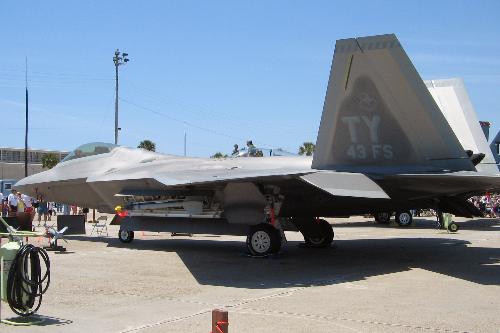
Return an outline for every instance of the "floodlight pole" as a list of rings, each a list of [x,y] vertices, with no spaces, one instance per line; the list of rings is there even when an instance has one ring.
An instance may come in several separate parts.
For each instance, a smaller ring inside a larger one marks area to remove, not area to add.
[[[25,134],[24,163],[24,169],[25,177],[29,176],[28,175],[28,118],[29,114],[28,105],[28,85],[27,70],[28,63],[27,58],[26,56],[25,85]]]
[[[118,67],[128,62],[129,61],[128,56],[128,54],[124,52],[120,53],[119,49],[116,49],[115,53],[114,54],[113,61],[115,65],[115,128],[114,126],[115,132],[115,138],[114,142],[116,146],[118,143],[118,132],[120,129],[118,126],[118,94],[119,90]]]

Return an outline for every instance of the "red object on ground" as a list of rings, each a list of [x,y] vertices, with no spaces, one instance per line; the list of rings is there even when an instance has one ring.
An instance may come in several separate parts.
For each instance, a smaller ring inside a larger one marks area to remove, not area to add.
[[[228,324],[229,326],[228,317],[228,312],[223,310],[215,309],[213,310],[212,311],[212,329],[211,333],[228,333]]]

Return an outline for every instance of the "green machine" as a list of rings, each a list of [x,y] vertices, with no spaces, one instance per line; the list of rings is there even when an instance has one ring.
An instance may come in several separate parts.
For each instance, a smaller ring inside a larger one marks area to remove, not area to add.
[[[4,219],[0,217],[0,221],[5,227],[8,233],[0,233],[0,237],[6,237],[9,241],[0,247],[0,265],[1,269],[0,280],[0,297],[1,301],[8,303],[13,312],[21,316],[29,316],[35,313],[40,307],[43,295],[46,291],[50,283],[50,261],[46,251],[31,244],[23,244],[23,238],[44,236],[44,234],[26,231],[18,231],[7,224]]]
[[[450,232],[457,232],[459,228],[457,223],[453,222],[453,215],[449,213],[443,213],[443,229],[447,230]]]

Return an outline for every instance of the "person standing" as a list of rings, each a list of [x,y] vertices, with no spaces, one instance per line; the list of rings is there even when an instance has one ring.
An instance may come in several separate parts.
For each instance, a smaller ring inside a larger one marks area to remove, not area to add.
[[[3,216],[5,215],[3,215],[4,207],[4,197],[2,192],[0,192],[0,215]]]
[[[70,215],[70,208],[68,204],[63,204],[63,215]]]
[[[8,197],[9,213],[10,216],[16,216],[18,203],[18,199],[16,194],[16,190],[12,189],[11,192]]]
[[[20,192],[17,192],[17,203],[18,203],[17,207],[17,211],[20,213],[24,213],[25,209],[25,205],[23,199],[22,201],[22,196]]]
[[[23,193],[21,197],[25,207],[24,210],[24,212],[29,215],[29,220],[31,224],[33,220],[35,215],[35,211],[33,205],[33,199],[29,196],[24,194]]]
[[[48,220],[51,221],[51,219],[54,209],[54,203],[52,202],[48,202],[47,205],[47,210]]]
[[[40,195],[37,200],[38,200],[38,226],[40,226],[41,220],[42,214],[44,218],[44,226],[46,226],[47,216],[47,203],[44,199],[43,196]]]

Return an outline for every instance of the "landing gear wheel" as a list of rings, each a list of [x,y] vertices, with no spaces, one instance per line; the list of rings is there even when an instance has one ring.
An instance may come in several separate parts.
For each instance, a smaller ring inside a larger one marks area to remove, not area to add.
[[[374,217],[376,222],[382,224],[387,224],[390,222],[391,214],[392,213],[386,212],[380,212],[373,214]]]
[[[122,229],[119,230],[118,236],[119,240],[124,243],[131,243],[134,238],[134,233],[135,232]]]
[[[451,232],[456,232],[460,229],[459,228],[458,224],[457,224],[453,222],[449,224],[448,229]]]
[[[397,212],[396,215],[396,222],[400,225],[398,226],[406,227],[410,225],[411,225],[413,217],[410,211],[404,211],[402,212]]]
[[[319,229],[314,235],[307,235],[309,236],[304,235],[304,239],[307,246],[311,247],[322,248],[330,246],[333,241],[334,235],[333,229],[329,223],[325,219],[321,219],[317,222]]]
[[[271,254],[276,253],[280,250],[281,244],[281,236],[279,230],[278,230],[269,224],[262,223],[251,227],[247,236],[246,243],[249,252],[254,256],[266,256]]]

